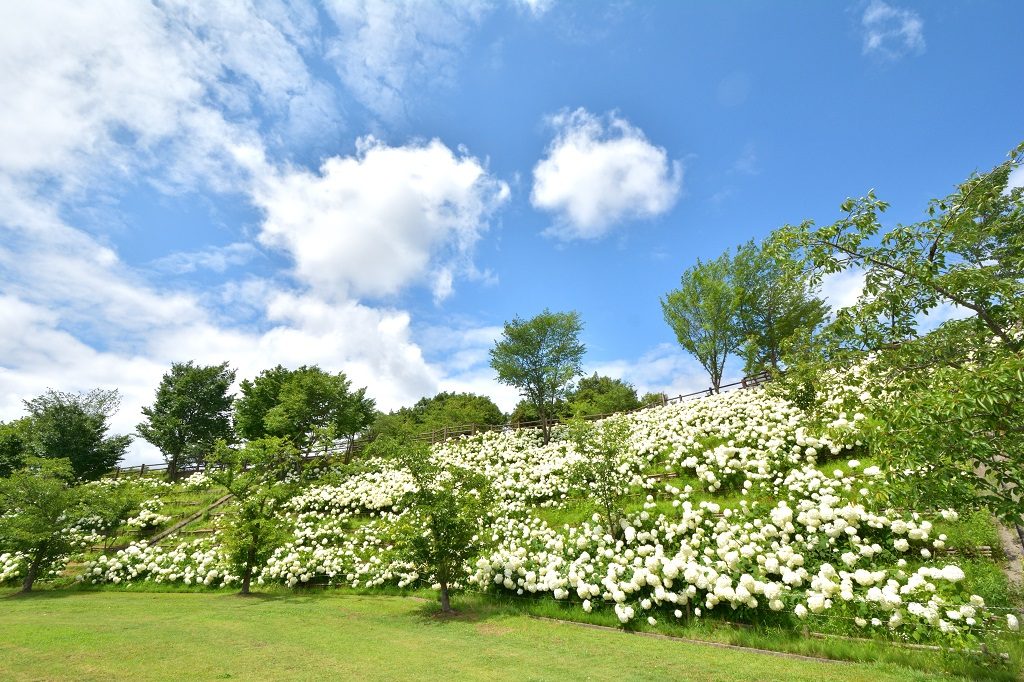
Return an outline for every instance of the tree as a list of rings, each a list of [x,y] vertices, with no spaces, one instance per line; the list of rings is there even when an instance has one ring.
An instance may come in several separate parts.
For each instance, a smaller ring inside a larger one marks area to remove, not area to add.
[[[273,552],[287,537],[288,525],[283,513],[284,503],[296,493],[295,483],[285,482],[288,475],[299,465],[299,453],[287,439],[268,437],[250,441],[239,447],[231,447],[224,441],[219,441],[208,459],[210,466],[210,477],[235,497],[235,504],[226,517],[226,526],[223,536],[223,545],[233,566],[242,576],[241,595],[250,595],[251,581],[256,568],[266,563]]]
[[[850,269],[863,273],[864,289],[855,304],[840,310],[795,371],[800,387],[813,389],[815,374],[827,366],[849,366],[870,356],[873,381],[886,397],[875,405],[866,439],[870,449],[897,471],[916,472],[891,481],[890,490],[940,506],[983,504],[1007,522],[1022,522],[1020,491],[1024,485],[1024,445],[1019,394],[1024,375],[1024,188],[1009,186],[1010,174],[1024,163],[1024,144],[1012,151],[1009,160],[986,173],[972,175],[949,196],[930,201],[926,220],[884,229],[880,217],[889,206],[872,194],[843,202],[844,218],[821,228],[809,222],[780,229],[772,238],[802,256],[815,278]],[[950,318],[922,336],[923,329],[935,325],[935,314]]]
[[[569,438],[577,452],[584,457],[572,467],[569,473],[576,487],[586,491],[586,496],[596,504],[607,529],[617,539],[622,537],[623,528],[620,522],[624,514],[625,500],[629,492],[629,480],[622,470],[626,459],[626,445],[630,432],[628,422],[620,418],[611,418],[595,423],[576,417],[569,424]]]
[[[733,262],[733,278],[739,297],[736,313],[739,330],[745,342],[745,372],[749,375],[768,369],[779,370],[785,345],[798,333],[810,333],[824,321],[828,312],[828,306],[814,295],[809,275],[799,260],[794,258],[781,244],[768,240],[760,245],[750,242],[739,248]]]
[[[861,199],[847,199],[840,208],[847,215],[829,226],[817,227],[811,222],[781,228],[774,237],[789,248],[801,251],[815,278],[852,268],[864,272],[864,288],[857,305],[839,310],[832,328],[833,337],[854,347],[872,349],[916,336],[925,315],[941,307],[958,307],[972,316],[973,324],[1016,353],[1024,348],[1019,320],[1024,319],[1024,227],[1023,187],[1009,188],[1009,175],[1024,162],[1024,143],[1011,152],[1009,160],[985,174],[974,174],[949,196],[929,202],[928,219],[909,225],[898,225],[882,234],[881,215],[889,205],[871,193]]]
[[[696,357],[709,374],[715,392],[720,389],[726,359],[737,350],[744,339],[736,320],[740,295],[733,276],[732,262],[727,253],[714,260],[705,262],[698,260],[697,264],[684,272],[679,289],[670,291],[661,302],[665,320],[674,331],[681,346]]]
[[[663,405],[667,403],[668,397],[666,393],[662,392],[648,392],[641,397],[640,400],[641,406],[648,407]]]
[[[270,436],[288,439],[299,450],[308,453],[319,443],[328,443],[340,438],[352,438],[372,422],[375,413],[373,400],[365,396],[365,387],[352,392],[350,382],[344,373],[330,374],[315,366],[302,366],[295,370],[288,370],[280,366],[262,372],[254,381],[244,380],[241,385],[242,396],[236,402],[236,428],[242,437],[252,440]]]
[[[470,393],[441,392],[431,398],[423,397],[411,407],[404,407],[386,414],[378,413],[373,423],[371,431],[374,438],[388,436],[397,437],[402,435],[411,436],[438,431],[447,428],[471,425],[488,426],[498,426],[506,423],[506,417],[489,397]]]
[[[0,478],[8,477],[16,470],[23,466],[27,457],[31,454],[30,445],[30,421],[27,417],[7,423],[0,423]]]
[[[61,458],[46,459],[33,457],[28,460],[25,467],[12,473],[10,477],[0,480],[0,508],[9,513],[0,514],[0,546],[22,553],[28,558],[21,592],[30,592],[36,580],[74,550],[78,537],[68,531],[75,521],[89,515],[89,508],[93,495],[88,486],[74,486],[74,471],[69,460]]]
[[[1020,389],[1024,382],[1024,356],[1006,349],[998,349],[979,358],[938,368],[915,377],[897,382],[892,386],[893,398],[873,421],[869,437],[873,451],[895,471],[915,471],[914,475],[902,476],[891,482],[893,496],[903,503],[915,500],[937,506],[968,507],[984,505],[996,516],[1011,524],[1024,523],[1024,412],[1024,402],[1020,398]],[[904,348],[899,351],[904,358],[911,354]]]
[[[488,480],[478,472],[450,464],[442,465],[432,460],[424,443],[408,443],[403,458],[403,465],[416,482],[416,490],[409,494],[408,509],[397,529],[398,547],[421,571],[432,576],[439,586],[439,596],[442,612],[452,613],[449,592],[451,587],[466,576],[466,562],[481,550],[481,529],[483,517],[489,512],[491,493]]]
[[[621,380],[599,375],[595,372],[592,376],[580,379],[575,390],[569,397],[569,401],[573,414],[584,416],[605,415],[633,410],[641,406],[634,387],[628,383]]]
[[[556,404],[567,397],[573,379],[581,373],[581,363],[585,348],[578,338],[583,326],[577,312],[551,312],[547,309],[530,320],[515,319],[505,323],[502,337],[490,352],[490,365],[498,373],[498,382],[518,388],[523,398],[533,405],[541,419],[544,443],[550,440],[550,421],[555,415]]]
[[[159,449],[168,465],[168,478],[172,481],[177,480],[179,468],[186,464],[202,462],[218,439],[232,441],[231,409],[234,396],[228,392],[235,379],[235,373],[226,362],[218,365],[202,366],[190,361],[186,363],[173,363],[170,372],[164,374],[157,390],[154,405],[141,409],[147,420],[137,426],[138,434]]]
[[[66,458],[70,461],[75,477],[85,480],[98,479],[113,468],[123,456],[131,442],[131,436],[106,436],[109,429],[108,419],[117,411],[120,400],[119,391],[96,389],[84,394],[72,394],[51,390],[25,404],[31,419],[31,446],[34,454],[41,457]]]

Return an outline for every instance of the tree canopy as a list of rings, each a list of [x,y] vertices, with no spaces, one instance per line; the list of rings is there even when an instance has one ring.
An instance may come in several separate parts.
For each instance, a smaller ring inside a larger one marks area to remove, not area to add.
[[[585,349],[579,338],[583,325],[577,312],[553,312],[546,310],[527,321],[517,317],[513,321],[505,323],[502,337],[490,351],[490,365],[496,372],[500,383],[516,387],[524,398],[534,407],[541,420],[545,443],[550,437],[549,421],[555,417],[555,410],[559,400],[564,400],[571,389],[573,379],[581,374],[581,364]]]
[[[351,383],[343,372],[331,374],[316,366],[303,366],[291,371],[279,365],[262,372],[253,380],[244,380],[241,384],[241,397],[235,402],[235,423],[238,434],[249,441],[270,436],[288,439],[298,449],[309,452],[319,443],[325,443],[341,438],[352,437],[371,423],[375,413],[373,400],[365,396],[366,389],[351,390]]]
[[[154,404],[141,410],[147,419],[137,426],[138,434],[159,449],[168,465],[168,477],[173,481],[183,465],[201,462],[219,439],[232,440],[231,409],[234,396],[228,392],[235,379],[235,373],[226,362],[218,365],[201,366],[191,361],[185,363],[173,363],[170,371],[164,375],[157,389]]]
[[[568,398],[572,413],[581,416],[587,416],[609,414],[628,411],[638,408],[641,404],[634,387],[630,384],[621,380],[605,376],[599,376],[596,372],[591,376],[581,378]]]
[[[696,265],[686,270],[682,275],[680,288],[669,292],[661,302],[665,320],[674,331],[681,346],[695,357],[709,374],[713,388],[717,391],[721,385],[726,359],[737,351],[744,339],[737,320],[741,292],[736,284],[730,255],[726,253],[714,260],[703,262],[698,260]]]
[[[132,439],[129,435],[108,436],[110,418],[116,411],[121,400],[117,390],[95,389],[87,393],[75,394],[50,390],[25,404],[31,420],[30,441],[33,454],[47,458],[69,459],[75,478],[94,481],[109,471],[122,459]]]

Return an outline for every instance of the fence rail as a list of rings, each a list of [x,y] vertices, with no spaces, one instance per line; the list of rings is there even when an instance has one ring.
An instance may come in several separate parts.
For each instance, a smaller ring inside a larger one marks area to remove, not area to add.
[[[518,430],[560,424],[561,420],[509,421],[500,425],[471,423],[443,428],[413,436],[414,440],[435,444],[453,438],[492,431]],[[769,372],[762,372],[731,383],[720,385],[717,390],[713,387],[673,397],[662,395],[661,403],[642,406],[626,412],[590,415],[583,418],[594,421],[618,414],[626,414],[666,405],[696,400],[731,391],[756,387],[767,383],[771,378]],[[342,453],[354,455],[362,451],[368,443],[368,438],[357,438],[335,441],[332,445],[303,454],[305,460],[315,460]],[[147,473],[165,472],[168,468],[168,463],[158,463],[115,468],[111,473],[116,478],[122,475],[134,475],[143,476]],[[205,471],[204,462],[178,468],[179,476],[187,476]]]

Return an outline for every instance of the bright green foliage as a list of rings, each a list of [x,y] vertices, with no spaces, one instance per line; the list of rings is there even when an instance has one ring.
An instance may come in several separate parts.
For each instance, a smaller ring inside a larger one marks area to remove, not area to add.
[[[665,320],[674,331],[681,346],[695,357],[709,374],[713,388],[717,391],[721,385],[724,368],[727,358],[738,350],[743,341],[743,333],[736,321],[740,303],[740,292],[734,277],[732,260],[727,253],[714,260],[704,262],[700,261],[683,273],[680,288],[669,292],[661,302]]]
[[[296,484],[285,481],[288,476],[296,472],[301,463],[300,455],[288,440],[274,437],[251,440],[240,447],[230,447],[223,441],[219,441],[208,459],[210,477],[235,497],[235,504],[226,518],[227,524],[222,537],[223,545],[234,568],[242,577],[241,594],[249,594],[252,576],[257,567],[265,564],[275,548],[287,540],[289,525],[283,514],[283,504],[296,493]]]
[[[121,398],[116,390],[95,389],[86,394],[73,394],[49,390],[41,396],[25,403],[31,418],[31,447],[34,454],[40,457],[66,459],[70,461],[75,477],[84,480],[95,480],[111,470],[123,456],[132,439],[130,435],[108,436],[108,420],[117,409]]]
[[[749,375],[766,370],[779,370],[786,345],[797,335],[810,333],[824,321],[829,309],[822,300],[814,296],[809,275],[805,271],[801,262],[794,258],[778,243],[770,240],[760,245],[750,242],[739,248],[732,264],[732,274],[739,297],[736,320],[744,341],[745,372]]]
[[[23,466],[27,457],[31,455],[30,442],[30,421],[27,417],[7,423],[0,423],[0,478],[10,476],[13,471]]]
[[[569,423],[569,437],[576,451],[585,457],[572,468],[571,477],[575,485],[586,489],[588,497],[598,508],[606,528],[616,538],[622,538],[623,529],[620,521],[624,514],[630,487],[628,477],[622,470],[627,439],[630,434],[629,424],[625,420],[611,418],[595,423],[576,417]]]
[[[427,446],[412,442],[405,451],[403,465],[416,481],[416,490],[407,498],[408,509],[401,526],[396,529],[398,551],[409,558],[423,575],[432,575],[440,589],[439,596],[442,611],[451,612],[449,589],[466,576],[466,562],[482,550],[482,542],[479,535],[483,518],[489,511],[492,500],[488,479],[482,473],[452,465],[442,466],[431,460]]]
[[[567,398],[573,379],[581,374],[581,363],[586,347],[578,340],[583,325],[577,312],[551,312],[546,309],[529,321],[518,318],[505,323],[502,337],[490,352],[490,365],[498,374],[498,382],[518,388],[524,399],[534,407],[539,418],[543,420],[542,429],[545,442],[550,439],[550,426],[548,422],[554,418],[558,401]]]
[[[658,393],[654,392],[650,392],[643,395],[640,399],[641,406],[646,407],[663,405],[668,401],[668,396],[663,392]]]
[[[74,486],[74,473],[67,459],[30,458],[25,467],[14,472],[8,478],[0,479],[0,509],[6,513],[0,514],[0,547],[25,554],[28,559],[21,591],[30,592],[36,579],[74,549],[73,536],[67,531],[73,521],[88,515],[93,493],[86,487]]]
[[[232,431],[230,418],[233,396],[229,391],[236,375],[226,362],[218,365],[200,366],[190,361],[186,363],[173,363],[170,372],[164,374],[152,406],[142,408],[147,420],[136,427],[139,435],[160,449],[168,466],[168,478],[175,481],[181,466],[202,462],[217,440],[232,440]]]
[[[974,324],[1015,352],[1024,348],[1019,325],[1024,316],[1024,205],[1021,200],[1024,188],[1008,188],[1008,175],[1024,161],[1024,144],[1013,152],[1009,160],[985,174],[971,176],[950,196],[930,202],[928,219],[909,225],[899,225],[883,232],[881,215],[888,205],[871,194],[859,199],[848,199],[841,207],[846,216],[831,225],[816,227],[809,222],[780,229],[775,237],[790,248],[801,249],[808,263],[815,267],[815,277],[856,267],[865,273],[865,287],[857,305],[839,311],[830,332],[840,342],[853,347],[872,349],[915,336],[923,315],[942,306],[958,306],[973,315]]]
[[[916,500],[935,506],[985,505],[1006,521],[1022,521],[1020,491],[1024,481],[1024,446],[1020,392],[1024,382],[1024,189],[1008,187],[1009,174],[1024,162],[1024,144],[1012,152],[1009,160],[987,173],[969,177],[951,196],[931,201],[927,220],[884,230],[880,216],[888,206],[873,195],[843,203],[844,218],[821,228],[809,223],[781,228],[772,240],[802,254],[815,279],[853,267],[865,273],[865,290],[855,305],[842,309],[816,342],[805,342],[787,378],[793,399],[812,404],[816,375],[829,366],[859,362],[866,351],[873,351],[872,373],[889,394],[874,417],[868,445],[894,470],[916,472],[893,482],[893,491],[904,502]],[[918,339],[924,315],[957,307],[967,318],[947,321]]]
[[[371,423],[374,415],[374,401],[365,396],[365,387],[352,391],[350,382],[344,373],[331,374],[315,366],[302,366],[295,370],[288,370],[280,366],[262,372],[254,381],[244,380],[241,384],[242,395],[235,403],[235,425],[239,435],[249,440],[271,436],[288,439],[299,450],[309,452],[320,443],[327,443],[339,438],[349,438],[358,433]]]
[[[489,397],[470,393],[442,392],[431,398],[421,398],[414,406],[399,409],[388,414],[378,414],[374,422],[372,430],[375,437],[423,434],[449,428],[469,425],[496,426],[504,424],[506,420],[505,416]]]
[[[581,416],[604,415],[632,410],[641,406],[634,387],[628,383],[621,380],[599,375],[595,372],[592,376],[580,379],[575,390],[570,396],[569,402],[573,413]]]
[[[871,439],[874,451],[896,471],[914,469],[921,473],[893,481],[902,503],[963,507],[987,506],[995,515],[1008,522],[1024,524],[1024,502],[1019,495],[1024,486],[1024,402],[1021,398],[1021,389],[1024,384],[1024,357],[1007,349],[986,355],[982,361],[945,366],[899,383],[895,399],[876,420]]]

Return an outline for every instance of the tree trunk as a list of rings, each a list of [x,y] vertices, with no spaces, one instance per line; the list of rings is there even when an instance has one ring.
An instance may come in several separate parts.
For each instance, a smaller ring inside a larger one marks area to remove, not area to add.
[[[178,457],[175,455],[168,460],[168,468],[167,470],[168,482],[173,483],[176,481],[178,474]]]
[[[29,593],[32,589],[34,582],[38,576],[39,571],[45,554],[45,547],[35,554],[30,563],[23,581],[21,593]]]
[[[243,576],[243,580],[240,593],[242,595],[249,595],[250,591],[251,579],[255,562],[255,547],[251,547],[248,551]]]
[[[440,580],[440,600],[442,612],[451,614],[452,610],[450,605],[448,584],[446,580]]]

